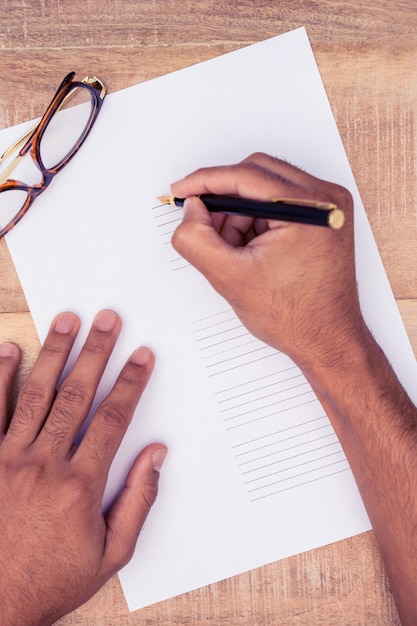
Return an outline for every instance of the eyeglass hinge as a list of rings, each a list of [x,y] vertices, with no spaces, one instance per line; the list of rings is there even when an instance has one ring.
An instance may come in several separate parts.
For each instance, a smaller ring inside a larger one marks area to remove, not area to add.
[[[90,77],[86,76],[87,77],[83,78],[81,82],[88,84],[99,90],[100,90],[100,98],[103,99],[105,95],[106,91],[106,89],[104,85],[101,80],[94,76]]]

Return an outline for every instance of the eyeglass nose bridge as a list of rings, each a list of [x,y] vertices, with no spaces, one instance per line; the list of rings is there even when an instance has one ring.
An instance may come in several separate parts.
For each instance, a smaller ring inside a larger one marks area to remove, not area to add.
[[[10,221],[3,229],[0,226],[0,239],[11,230],[22,219],[38,196],[42,194],[47,187],[48,187],[54,176],[49,174],[46,177],[42,176],[42,181],[34,185],[30,185],[14,180],[9,180],[3,185],[0,193],[4,193],[18,191],[22,191],[26,193],[26,199],[22,204],[20,209]]]

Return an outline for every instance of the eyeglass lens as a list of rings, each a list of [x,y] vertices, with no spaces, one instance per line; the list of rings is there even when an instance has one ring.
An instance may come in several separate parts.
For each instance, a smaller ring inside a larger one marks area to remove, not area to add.
[[[40,156],[45,169],[52,169],[59,166],[77,147],[79,141],[82,137],[87,126],[91,115],[93,103],[93,99],[91,91],[87,88],[75,87],[65,98],[60,108],[52,117],[45,130],[40,143]]]
[[[13,189],[0,193],[0,229],[6,227],[16,216],[24,205],[28,195],[26,191],[18,189]]]
[[[74,87],[66,96],[59,108],[54,114],[45,128],[39,144],[40,157],[44,169],[49,170],[57,168],[70,156],[76,151],[87,127],[92,113],[94,102],[93,96],[89,88],[79,87]],[[16,216],[22,208],[27,200],[28,191],[19,189],[0,190],[0,229],[6,227]],[[31,155],[27,154],[22,158],[18,159],[16,165],[10,173],[7,179],[12,179],[29,186],[34,186],[42,182],[42,175],[40,169],[34,164]],[[0,174],[17,155],[22,146],[20,144],[15,153],[10,156],[4,166],[0,166]]]

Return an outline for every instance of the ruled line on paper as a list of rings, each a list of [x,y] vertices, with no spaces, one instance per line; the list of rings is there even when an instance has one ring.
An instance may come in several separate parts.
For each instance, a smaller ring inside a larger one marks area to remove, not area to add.
[[[253,502],[269,497],[277,495],[294,488],[299,487],[331,477],[336,475],[350,470],[346,459],[346,467],[342,467],[342,468],[335,471],[328,472],[324,472],[321,474],[314,477],[311,477],[307,480],[302,480],[299,482],[291,484],[283,485],[281,487],[267,493],[250,498],[250,501]]]
[[[265,465],[258,465],[242,472],[243,475],[249,474],[260,469],[270,468],[284,460],[292,459],[304,455],[304,451],[298,451],[294,455],[293,451],[300,447],[303,444],[297,444],[297,445],[288,447],[281,450],[278,458],[276,458],[276,451],[244,462],[239,464],[241,466],[252,464],[254,462],[262,461]],[[336,442],[332,441],[331,442],[311,449],[310,452],[315,452],[324,448],[333,446]],[[312,442],[317,442],[332,436],[333,435],[323,435],[325,436],[313,439]],[[293,452],[288,457],[284,457],[283,452]],[[265,463],[266,459],[269,462]]]
[[[253,337],[240,322],[230,308],[194,321],[192,327],[197,346],[204,366],[211,381],[214,394],[225,429],[230,437],[231,446],[249,501],[261,500],[315,481],[324,479],[349,469],[344,453],[329,421],[309,384],[300,370],[288,357]]]
[[[191,266],[184,258],[179,255],[171,245],[171,238],[177,226],[181,223],[184,209],[165,204],[153,206],[152,211],[158,231],[164,245],[168,251],[169,256],[168,261],[173,271],[176,272],[184,269]]]
[[[235,455],[237,457],[246,457],[251,454],[256,453],[258,454],[268,448],[274,447],[278,444],[285,444],[288,446],[280,450],[280,453],[293,450],[303,444],[292,442],[297,436],[294,432],[294,427],[289,427],[281,431],[268,434],[263,436],[263,439],[267,438],[269,439],[273,437],[273,440],[263,444],[262,446],[251,447]],[[303,433],[305,435],[309,433],[315,434],[319,433],[319,437],[311,440],[315,441],[334,436],[334,432],[333,432],[322,434],[318,431],[325,429],[331,429],[325,415],[310,421],[313,422],[320,422],[324,421],[324,425],[319,425],[309,430],[305,430],[304,424]],[[246,465],[252,462],[272,456],[277,453],[274,451],[257,457],[253,459],[245,460],[239,463],[240,466]],[[257,442],[258,439],[241,443],[237,446],[250,445],[253,441]],[[284,434],[283,438],[279,437]],[[288,436],[284,435],[288,432]],[[293,445],[288,445],[289,442]]]

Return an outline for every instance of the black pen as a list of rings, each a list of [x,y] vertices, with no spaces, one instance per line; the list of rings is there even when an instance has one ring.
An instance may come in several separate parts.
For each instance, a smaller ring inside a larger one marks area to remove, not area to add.
[[[268,202],[251,200],[240,197],[202,194],[200,198],[209,211],[260,218],[278,220],[330,227],[334,229],[340,229],[344,222],[344,213],[336,204],[317,201],[296,199],[282,198],[275,199]],[[163,204],[169,204],[179,208],[183,206],[185,199],[168,196],[161,196],[157,198]]]

